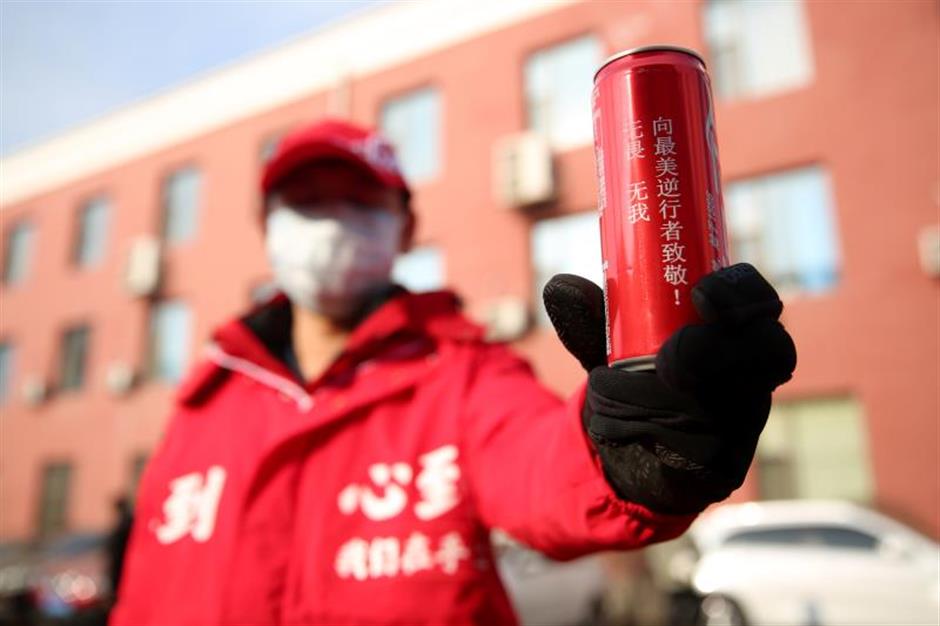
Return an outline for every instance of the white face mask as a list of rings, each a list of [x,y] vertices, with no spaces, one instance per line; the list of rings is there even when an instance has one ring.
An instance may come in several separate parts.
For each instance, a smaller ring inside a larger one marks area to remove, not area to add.
[[[267,216],[266,247],[276,283],[295,304],[335,319],[345,319],[356,312],[370,292],[389,284],[392,265],[399,248],[403,224],[402,216],[383,209],[364,208],[348,204],[327,204],[298,211],[282,205],[275,205]]]

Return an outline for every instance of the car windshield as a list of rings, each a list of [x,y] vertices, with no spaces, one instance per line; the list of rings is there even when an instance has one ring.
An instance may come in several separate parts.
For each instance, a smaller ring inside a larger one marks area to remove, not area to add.
[[[850,528],[834,525],[816,525],[812,526],[794,526],[744,530],[729,535],[724,545],[775,545],[793,547],[814,547],[865,550],[874,550],[879,542],[875,536]]]

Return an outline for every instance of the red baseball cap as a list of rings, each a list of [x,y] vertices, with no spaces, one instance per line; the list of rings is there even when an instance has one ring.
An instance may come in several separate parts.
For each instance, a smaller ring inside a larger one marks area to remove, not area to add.
[[[281,140],[274,154],[266,164],[262,173],[261,190],[265,197],[280,182],[298,167],[322,159],[340,159],[362,168],[384,185],[402,191],[406,199],[410,198],[411,192],[400,170],[392,145],[376,130],[359,126],[347,121],[336,119],[324,119],[291,132]]]

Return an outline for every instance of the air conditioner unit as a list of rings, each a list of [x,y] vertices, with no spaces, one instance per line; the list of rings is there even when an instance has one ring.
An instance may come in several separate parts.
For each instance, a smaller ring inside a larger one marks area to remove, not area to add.
[[[932,225],[921,229],[918,236],[918,244],[920,263],[922,269],[926,275],[932,278],[940,277],[940,225]]]
[[[106,373],[106,384],[110,392],[116,395],[122,395],[128,392],[133,386],[136,380],[136,374],[134,369],[129,364],[122,362],[113,362],[108,367]]]
[[[497,299],[487,304],[483,312],[483,320],[486,330],[486,340],[491,341],[510,341],[521,338],[529,329],[531,320],[529,309],[525,301],[521,298],[509,296]]]
[[[125,274],[125,287],[132,294],[136,296],[149,296],[154,294],[160,286],[161,277],[161,245],[159,240],[152,236],[140,236],[132,242]]]
[[[494,147],[493,172],[496,198],[504,205],[515,209],[547,202],[554,199],[556,191],[551,149],[546,139],[539,134],[532,131],[505,137],[497,141]]]
[[[34,406],[41,404],[48,398],[50,389],[47,381],[41,377],[37,376],[30,376],[22,383],[22,394],[27,404]]]

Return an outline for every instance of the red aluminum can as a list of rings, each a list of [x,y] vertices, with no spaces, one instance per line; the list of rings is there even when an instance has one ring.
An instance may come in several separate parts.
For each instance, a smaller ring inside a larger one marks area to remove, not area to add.
[[[592,102],[607,323],[607,355],[610,366],[632,369],[652,369],[656,351],[681,326],[700,321],[691,301],[691,289],[702,276],[728,264],[728,260],[715,127],[710,85],[703,59],[693,51],[673,46],[649,46],[621,52],[608,59],[595,74]]]

